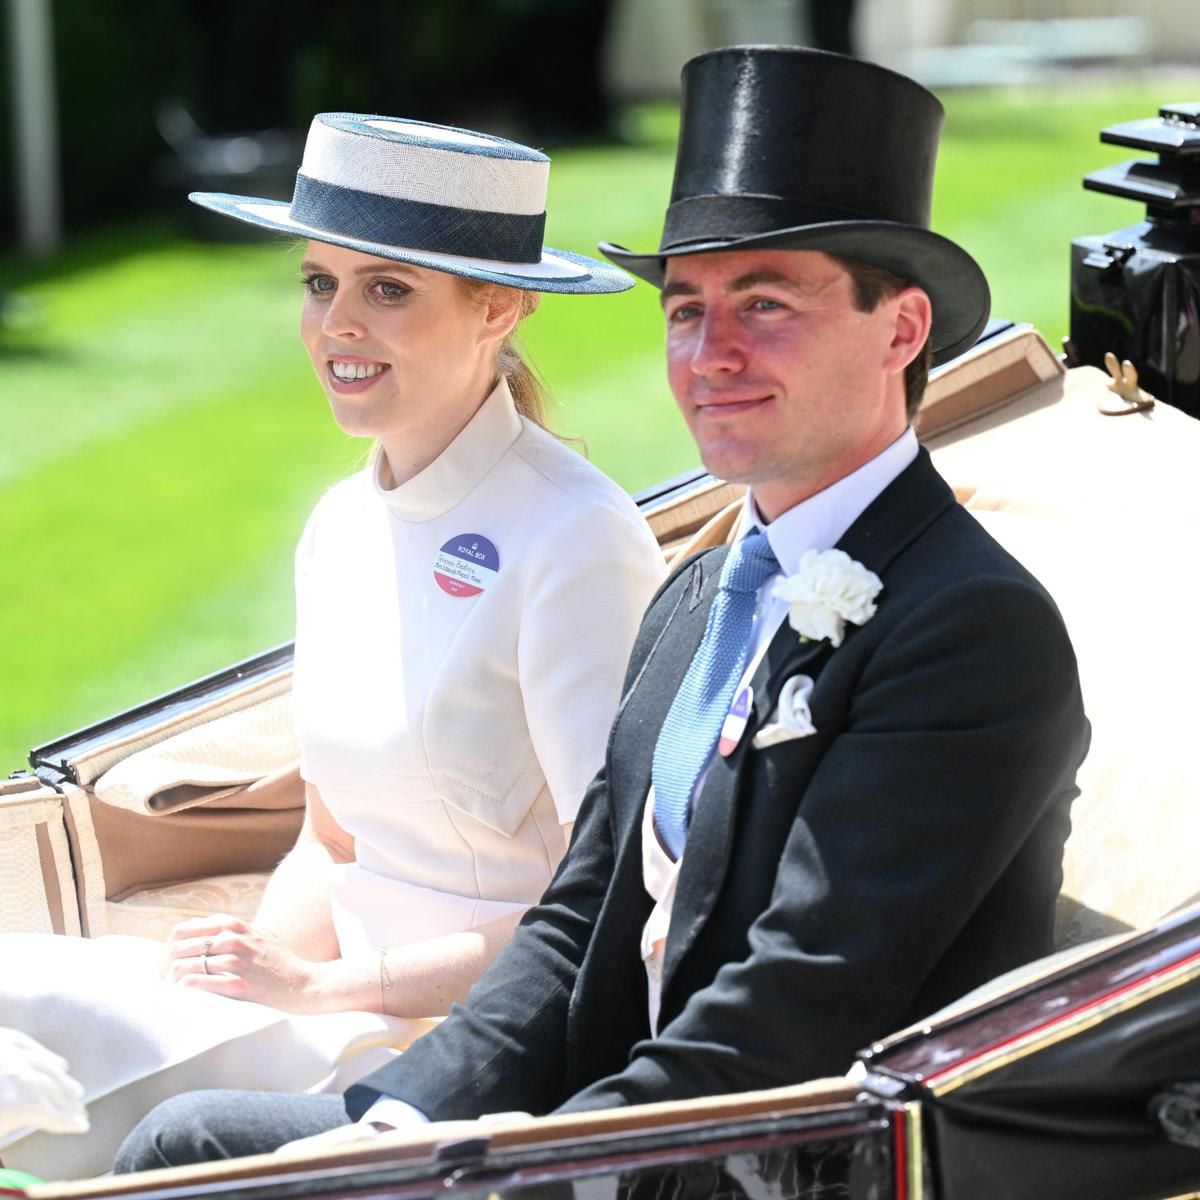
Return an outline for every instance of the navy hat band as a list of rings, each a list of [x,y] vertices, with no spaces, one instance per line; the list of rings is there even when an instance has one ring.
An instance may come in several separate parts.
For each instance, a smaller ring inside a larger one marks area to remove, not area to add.
[[[313,229],[359,240],[459,256],[513,263],[537,263],[541,261],[546,214],[524,215],[468,209],[376,194],[336,185],[298,174],[290,210],[291,219]]]

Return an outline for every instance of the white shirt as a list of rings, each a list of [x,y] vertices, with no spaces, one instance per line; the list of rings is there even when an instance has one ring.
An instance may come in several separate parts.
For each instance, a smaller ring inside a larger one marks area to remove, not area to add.
[[[748,663],[734,694],[749,683],[759,659],[786,617],[788,604],[772,594],[776,579],[795,573],[805,551],[832,549],[868,505],[916,459],[920,447],[911,426],[895,441],[862,466],[763,526],[750,491],[746,495],[742,524],[745,534],[755,529],[763,530],[781,567],[760,586],[752,627]],[[644,887],[657,904],[644,927],[640,947],[647,974],[651,1032],[657,1036],[665,946],[682,858],[673,862],[662,847],[654,827],[654,789],[650,787],[644,811],[642,835]],[[694,804],[707,775],[707,766],[700,776],[691,798]]]

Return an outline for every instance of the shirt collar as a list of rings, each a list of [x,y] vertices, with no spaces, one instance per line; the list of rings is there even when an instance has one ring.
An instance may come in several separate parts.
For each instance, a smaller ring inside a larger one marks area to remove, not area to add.
[[[517,412],[505,378],[501,377],[496,386],[462,430],[431,464],[412,478],[394,488],[384,488],[380,481],[382,446],[377,444],[372,454],[369,468],[373,490],[400,520],[416,523],[437,519],[461,502],[501,459],[518,438],[523,428],[522,418]]]
[[[846,531],[876,497],[916,459],[919,449],[917,438],[912,428],[908,427],[903,434],[877,455],[849,474],[788,510],[767,525],[761,523],[751,491],[746,492],[743,528],[764,530],[783,574],[793,574],[798,568],[800,557],[809,549],[826,550],[834,547]]]

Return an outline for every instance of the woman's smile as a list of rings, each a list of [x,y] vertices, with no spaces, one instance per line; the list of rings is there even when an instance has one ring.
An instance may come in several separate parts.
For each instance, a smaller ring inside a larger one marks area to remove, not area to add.
[[[375,383],[381,375],[390,370],[390,364],[349,356],[329,357],[327,375],[329,386],[338,392],[344,394],[364,391]]]

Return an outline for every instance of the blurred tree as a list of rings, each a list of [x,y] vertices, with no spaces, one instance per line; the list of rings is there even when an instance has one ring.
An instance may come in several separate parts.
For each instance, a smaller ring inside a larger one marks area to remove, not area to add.
[[[292,0],[285,20],[274,5],[236,0],[188,0],[184,7],[190,28],[190,38],[197,47],[196,94],[192,110],[198,124],[208,133],[235,133],[292,125],[291,80],[296,54],[315,15],[311,0]]]
[[[599,54],[612,0],[338,0],[291,0],[286,9],[257,0],[53,0],[65,212],[68,228],[144,210],[155,202],[154,167],[167,151],[154,121],[161,104],[180,102],[208,134],[233,134],[268,128],[303,130],[314,111],[371,111],[474,126],[543,143],[607,136],[611,127],[610,106],[601,86]],[[12,155],[10,97],[0,95],[0,181],[9,176]],[[0,190],[0,246],[13,242],[13,196],[7,187]]]
[[[54,0],[54,28],[64,212],[68,227],[143,206],[150,201],[149,166],[162,147],[153,120],[159,98],[188,78],[193,62],[187,46],[171,46],[178,21],[178,0],[142,0],[136,7],[116,0]],[[13,154],[11,100],[5,87],[0,102],[0,204],[0,245],[14,241],[14,198],[8,185]]]

